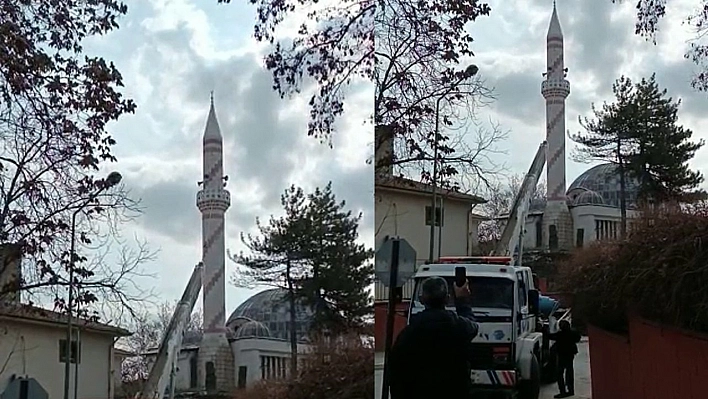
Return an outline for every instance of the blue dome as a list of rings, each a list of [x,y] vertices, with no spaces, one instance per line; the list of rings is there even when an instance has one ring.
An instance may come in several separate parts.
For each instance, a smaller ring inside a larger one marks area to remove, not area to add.
[[[270,330],[263,323],[256,321],[249,321],[244,324],[237,329],[234,337],[238,339],[239,338],[270,338],[271,336]]]
[[[251,321],[262,323],[269,331],[271,338],[289,339],[290,323],[289,306],[286,290],[276,288],[259,292],[248,299],[235,309],[229,318],[226,324],[228,328],[238,331]],[[298,301],[296,305],[296,328],[298,340],[305,340],[314,316],[313,310]]]
[[[620,203],[620,180],[616,165],[611,163],[596,165],[577,177],[569,187],[567,194],[572,205],[576,205],[575,202],[580,196],[583,196],[583,204],[599,204],[597,197],[601,198],[604,205],[619,207]],[[631,207],[635,204],[638,195],[639,185],[637,180],[627,176],[626,180],[625,197],[627,201],[627,205]],[[592,194],[584,194],[590,192]]]

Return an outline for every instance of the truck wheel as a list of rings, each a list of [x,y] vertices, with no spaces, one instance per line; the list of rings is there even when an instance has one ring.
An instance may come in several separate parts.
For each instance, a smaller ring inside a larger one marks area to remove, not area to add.
[[[524,380],[520,381],[519,386],[519,399],[538,399],[540,394],[541,383],[541,379],[540,366],[536,355],[533,355],[531,361],[530,376],[530,380]]]

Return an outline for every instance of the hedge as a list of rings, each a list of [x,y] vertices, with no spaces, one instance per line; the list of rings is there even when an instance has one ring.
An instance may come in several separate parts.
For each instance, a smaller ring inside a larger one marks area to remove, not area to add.
[[[644,210],[629,222],[630,227],[625,240],[599,241],[574,252],[568,260],[559,265],[559,282],[563,290],[575,294],[573,315],[605,329],[617,332],[625,332],[627,328],[627,314],[632,311],[647,319],[700,332],[708,332],[708,240],[708,208],[704,205],[695,205],[688,207],[667,207],[662,209]]]

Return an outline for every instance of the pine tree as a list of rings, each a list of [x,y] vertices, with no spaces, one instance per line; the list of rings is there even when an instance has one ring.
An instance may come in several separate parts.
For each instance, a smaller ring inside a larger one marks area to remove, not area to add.
[[[617,165],[620,181],[621,233],[624,238],[626,231],[626,178],[633,178],[639,182],[638,200],[650,203],[665,203],[669,201],[688,201],[704,197],[704,192],[695,190],[703,180],[703,176],[698,172],[690,170],[688,163],[695,155],[696,151],[704,145],[703,140],[691,142],[692,131],[677,124],[680,101],[674,102],[671,97],[666,97],[667,91],[659,88],[654,74],[648,79],[643,79],[634,85],[629,78],[622,76],[613,85],[615,103],[605,104],[600,112],[593,107],[596,120],[581,119],[581,125],[587,130],[586,134],[571,135],[571,139],[581,145],[576,156],[577,160],[610,162]]]
[[[672,98],[667,96],[667,91],[660,89],[653,74],[649,79],[643,79],[635,85],[634,108],[636,112],[634,128],[639,151],[629,159],[629,169],[640,183],[639,198],[651,202],[681,201],[696,194],[694,190],[703,182],[703,177],[699,172],[690,170],[688,163],[695,155],[696,151],[704,145],[703,140],[691,142],[692,131],[677,124],[680,100],[674,102]]]
[[[259,220],[255,220],[261,236],[257,237],[250,235],[240,237],[250,251],[250,255],[240,254],[232,257],[232,260],[246,268],[237,278],[236,285],[256,284],[273,286],[287,291],[290,323],[289,334],[291,349],[291,376],[297,375],[297,341],[296,300],[299,295],[303,278],[308,274],[310,267],[303,255],[309,252],[305,247],[307,241],[303,238],[308,236],[308,228],[312,225],[307,221],[306,210],[306,196],[301,188],[291,186],[281,197],[281,203],[285,211],[285,215],[279,218],[270,217],[268,225],[261,224]]]
[[[318,188],[308,196],[307,214],[312,226],[310,230],[312,234],[310,248],[311,252],[307,255],[312,265],[311,275],[303,281],[302,294],[305,301],[313,305],[316,310],[315,324],[313,328],[317,331],[328,331],[339,333],[345,330],[361,328],[365,323],[365,318],[372,314],[371,298],[368,290],[373,280],[373,268],[370,262],[374,252],[358,242],[358,226],[362,215],[353,215],[351,210],[345,210],[345,201],[337,202],[330,183],[323,189]]]
[[[625,238],[627,225],[626,183],[627,173],[627,161],[638,151],[634,133],[632,116],[636,114],[633,109],[632,99],[634,95],[631,80],[623,76],[613,84],[613,92],[615,96],[615,102],[611,104],[604,103],[601,110],[596,109],[593,103],[592,110],[596,119],[579,118],[579,122],[587,132],[570,135],[571,139],[581,145],[576,149],[575,160],[583,162],[601,161],[616,164],[620,183],[621,237]]]

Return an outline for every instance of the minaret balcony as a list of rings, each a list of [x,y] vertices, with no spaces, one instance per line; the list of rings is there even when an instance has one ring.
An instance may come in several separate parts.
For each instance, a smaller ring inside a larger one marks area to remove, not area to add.
[[[554,79],[550,79],[542,82],[541,87],[541,91],[542,95],[546,98],[551,97],[567,97],[570,92],[570,84],[566,79],[558,80]]]
[[[231,199],[230,198],[230,192],[221,188],[215,189],[206,189],[198,191],[196,198],[196,204],[200,211],[213,210],[217,210],[226,211],[230,206]]]

